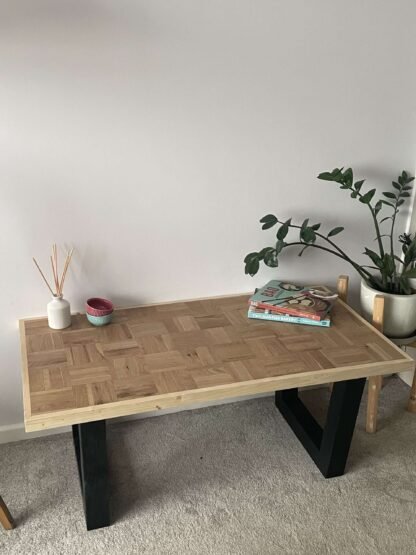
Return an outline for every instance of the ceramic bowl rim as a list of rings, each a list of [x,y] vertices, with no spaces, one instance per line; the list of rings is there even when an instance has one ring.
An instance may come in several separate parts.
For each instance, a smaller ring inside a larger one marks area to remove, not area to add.
[[[114,307],[113,303],[109,300],[104,298],[97,297],[94,297],[87,299],[85,305],[87,313],[94,316],[105,316],[112,313],[114,311]],[[109,307],[99,309],[90,304],[95,301],[99,302],[102,305]]]

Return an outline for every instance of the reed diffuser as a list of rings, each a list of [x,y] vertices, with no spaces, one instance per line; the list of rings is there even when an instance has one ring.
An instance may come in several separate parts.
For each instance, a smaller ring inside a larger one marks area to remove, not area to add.
[[[69,302],[63,298],[63,289],[67,272],[69,267],[74,249],[67,253],[61,276],[59,276],[58,261],[58,250],[56,244],[53,244],[50,259],[53,277],[52,288],[35,258],[33,260],[43,279],[53,297],[47,306],[48,326],[53,329],[63,329],[71,326],[71,315]]]

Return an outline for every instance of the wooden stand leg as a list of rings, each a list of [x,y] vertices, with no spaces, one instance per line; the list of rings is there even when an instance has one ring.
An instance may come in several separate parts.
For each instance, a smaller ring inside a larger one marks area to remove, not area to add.
[[[415,370],[409,401],[407,407],[408,412],[416,413],[416,372]]]
[[[341,275],[338,277],[337,284],[337,290],[338,296],[343,302],[347,303],[348,292],[349,280],[349,276],[345,275]],[[331,393],[332,392],[334,383],[330,383],[329,382],[328,387]]]
[[[0,498],[0,521],[2,525],[6,530],[10,530],[14,528],[15,526],[13,519],[5,503],[1,497]]]
[[[368,399],[367,408],[366,431],[369,433],[375,433],[377,428],[377,417],[380,391],[383,383],[383,376],[374,376],[369,378],[368,383]],[[383,332],[384,299],[380,294],[375,296],[373,310],[373,324],[379,331]]]
[[[376,376],[368,378],[368,395],[367,408],[366,431],[369,433],[375,433],[377,428],[377,418],[379,399],[380,392],[382,385],[382,376]]]
[[[337,292],[339,297],[343,302],[347,302],[348,293],[349,277],[345,275],[341,275],[338,277],[337,284]]]

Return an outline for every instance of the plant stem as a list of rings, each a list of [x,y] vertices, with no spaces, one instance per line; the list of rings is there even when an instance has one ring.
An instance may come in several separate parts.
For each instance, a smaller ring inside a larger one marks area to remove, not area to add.
[[[306,246],[320,249],[330,253],[350,263],[364,280],[367,281],[371,274],[362,268],[348,257],[341,254],[333,250],[327,248],[320,245],[317,245],[313,243],[305,243],[300,241],[298,242],[286,243],[285,247],[300,245],[305,247]]]
[[[396,201],[394,208],[394,212],[392,217],[392,221],[390,233],[390,252],[391,256],[393,259],[395,261],[393,236],[396,219],[396,218],[398,211],[398,203],[400,196],[400,192],[397,196]],[[393,285],[393,290],[396,291],[397,287],[397,277],[396,262],[395,262],[394,262]],[[401,188],[400,191],[401,193]]]
[[[338,247],[335,243],[325,236],[315,231],[315,235],[320,238],[326,241],[333,247],[338,251],[338,253],[324,247],[316,245],[312,243],[299,243],[310,246],[314,246],[323,250],[326,250],[345,260],[353,266],[360,274],[364,279],[368,279],[368,277],[371,277],[371,273],[366,270],[362,267],[354,262],[342,249]],[[289,224],[289,227],[300,229],[303,227],[293,224]],[[367,274],[367,278],[362,275],[361,271]],[[282,222],[278,220],[278,223],[284,223]],[[360,268],[360,272],[357,268]]]
[[[367,203],[368,206],[372,215],[373,220],[376,232],[376,235],[378,243],[381,258],[382,257],[384,256],[384,249],[381,237],[381,234],[378,221],[377,218],[374,207],[369,203]],[[351,192],[356,192],[358,197],[361,198],[363,195],[351,187],[347,190],[353,191]]]
[[[373,219],[376,231],[377,239],[379,247],[380,252],[380,256],[383,257],[384,255],[384,248],[382,242],[380,230],[378,221],[374,209],[371,205],[368,205],[370,209]]]

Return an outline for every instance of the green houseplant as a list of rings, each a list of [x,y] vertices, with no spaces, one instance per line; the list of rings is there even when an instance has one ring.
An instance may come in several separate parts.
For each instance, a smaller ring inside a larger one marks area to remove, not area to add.
[[[267,230],[278,225],[275,244],[264,248],[257,252],[251,252],[244,258],[246,274],[253,276],[258,272],[261,263],[274,268],[278,266],[281,255],[287,248],[300,247],[299,256],[302,256],[305,250],[315,248],[342,259],[352,266],[362,279],[362,292],[361,299],[363,304],[363,289],[374,293],[381,292],[391,301],[386,303],[387,335],[396,336],[404,333],[402,329],[398,331],[395,323],[391,329],[388,322],[389,306],[393,301],[389,298],[402,297],[401,308],[396,310],[398,319],[403,319],[403,307],[407,306],[414,317],[409,326],[413,332],[416,328],[416,296],[412,290],[410,279],[416,278],[416,239],[407,234],[400,235],[399,240],[402,244],[402,251],[399,255],[396,251],[397,240],[395,234],[396,219],[401,207],[411,195],[413,178],[405,170],[398,176],[397,181],[393,181],[391,190],[384,191],[381,198],[376,199],[376,189],[363,191],[364,180],[354,181],[353,169],[336,168],[332,171],[319,174],[318,179],[336,183],[354,199],[367,208],[374,225],[376,245],[375,250],[365,247],[363,253],[368,259],[364,264],[355,260],[345,252],[334,238],[344,231],[344,227],[339,226],[325,232],[321,228],[322,223],[313,223],[307,218],[300,224],[292,223],[292,218],[283,221],[271,213],[261,218],[262,229]],[[287,239],[293,231],[298,236],[292,240]],[[415,306],[410,308],[410,297]],[[369,312],[363,305],[364,312]],[[407,299],[405,306],[403,299]]]

